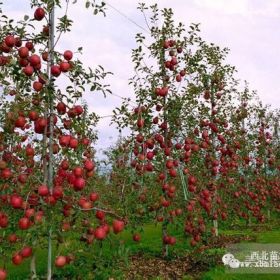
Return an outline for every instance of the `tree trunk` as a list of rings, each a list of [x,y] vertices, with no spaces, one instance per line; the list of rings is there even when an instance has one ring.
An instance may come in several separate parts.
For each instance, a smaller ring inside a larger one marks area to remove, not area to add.
[[[48,103],[50,123],[49,128],[49,141],[48,146],[49,150],[48,173],[47,184],[51,194],[53,189],[53,135],[54,131],[53,114],[53,84],[51,72],[51,67],[53,64],[54,56],[53,52],[54,44],[54,35],[55,31],[54,27],[55,19],[54,15],[55,13],[55,2],[53,2],[53,6],[50,13],[49,18],[50,31],[49,44],[49,50],[50,58],[48,62],[48,70],[49,86],[49,90],[48,95],[49,93]],[[51,215],[49,215],[49,219],[48,244],[48,251],[47,274],[47,280],[52,280],[52,234],[51,219]]]
[[[217,237],[218,237],[218,220],[213,220],[213,226],[215,231],[214,232],[214,236]]]
[[[51,239],[52,235],[52,231],[50,227],[49,231],[48,242],[48,261],[47,280],[51,280],[52,278],[52,243]]]
[[[35,279],[37,278],[36,267],[36,258],[35,254],[33,254],[31,259],[30,266],[31,275],[31,279]]]

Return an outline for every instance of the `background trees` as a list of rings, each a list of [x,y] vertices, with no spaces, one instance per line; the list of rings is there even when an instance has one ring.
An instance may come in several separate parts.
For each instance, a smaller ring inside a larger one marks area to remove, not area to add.
[[[120,129],[129,126],[132,131],[130,141],[135,144],[131,147],[126,146],[127,153],[133,153],[133,158],[127,157],[126,161],[130,162],[136,176],[135,181],[136,188],[130,193],[134,197],[139,196],[142,216],[150,217],[154,221],[162,223],[164,244],[175,244],[175,239],[170,240],[167,229],[169,223],[175,223],[176,217],[182,225],[182,215],[185,219],[185,232],[193,237],[190,241],[193,246],[206,237],[209,231],[218,237],[218,220],[225,221],[230,217],[231,222],[240,217],[251,220],[251,216],[264,223],[266,215],[264,211],[270,200],[267,196],[270,187],[265,181],[268,156],[271,167],[274,157],[269,146],[271,136],[265,115],[273,114],[258,101],[255,92],[250,92],[247,85],[244,90],[240,89],[240,83],[235,76],[236,68],[226,63],[228,49],[205,42],[199,35],[199,25],[191,24],[188,36],[184,36],[184,28],[182,24],[175,26],[171,10],[166,9],[159,11],[156,6],[152,6],[150,11],[152,15],[148,24],[152,35],[148,41],[142,33],[135,36],[138,47],[132,51],[132,60],[135,65],[135,74],[130,83],[134,89],[137,105],[132,110],[128,101],[115,111],[114,121],[118,124]],[[145,14],[148,9],[144,4],[138,8]],[[161,13],[163,18],[162,23],[157,16]],[[134,201],[128,194],[127,201]],[[165,245],[164,254],[168,254]],[[152,205],[151,197],[155,201]],[[240,207],[239,200],[244,207]]]

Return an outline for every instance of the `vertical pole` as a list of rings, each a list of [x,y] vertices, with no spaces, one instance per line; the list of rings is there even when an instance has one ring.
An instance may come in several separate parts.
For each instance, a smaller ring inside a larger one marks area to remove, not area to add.
[[[214,120],[213,110],[214,112],[214,100],[215,102],[214,95],[214,89],[212,88],[210,93],[211,107],[211,115],[210,117],[211,119],[212,124]],[[216,160],[218,158],[216,150],[216,144],[215,137],[213,131],[211,132],[212,148],[212,154]],[[213,219],[214,236],[217,237],[218,237],[218,221],[217,219]],[[214,191],[214,200],[216,201],[218,193],[217,188]],[[213,178],[216,183],[217,175],[213,175]],[[217,209],[216,207],[215,211]]]
[[[54,63],[54,53],[53,55],[54,49],[53,51],[54,45],[54,32],[55,34],[54,23],[55,19],[54,18],[54,6],[55,4],[53,2],[53,7],[50,14],[49,25],[50,23],[50,29],[49,50],[49,57],[48,66],[49,88],[49,93],[48,91],[49,97],[48,99],[49,103],[49,116],[50,120],[49,125],[49,155],[48,176],[48,186],[52,193],[53,185],[53,137],[54,131],[53,114],[54,106],[53,102],[54,92],[54,85],[52,80],[51,67]]]
[[[244,162],[243,165],[243,171],[242,169],[244,176],[244,180],[245,180],[244,184],[247,191],[249,191],[248,186],[248,182],[247,178],[249,177],[249,165],[248,167],[244,166]],[[246,219],[246,224],[247,226],[251,226],[251,219],[250,214],[247,221]],[[242,122],[242,128],[245,132],[245,120],[243,117]],[[246,101],[245,97],[242,96],[241,99],[241,105]],[[245,92],[247,91],[245,88]]]
[[[166,77],[166,71],[164,63],[165,61],[165,51],[162,47],[161,58],[160,56],[161,71],[163,82],[163,87],[167,86],[167,83],[165,79]],[[166,209],[164,209],[164,220],[162,224],[162,238],[167,235],[167,231],[168,221],[166,217]],[[167,121],[167,117],[166,106],[167,98],[168,97],[164,96],[163,105],[164,123],[168,122]],[[167,182],[167,172],[166,163],[167,157],[164,153],[164,162],[163,166],[164,170],[164,184],[168,183]],[[168,245],[163,242],[163,246],[162,251],[163,257],[168,257]],[[164,144],[166,148],[168,144],[168,132],[167,127],[164,131]],[[165,41],[165,35],[163,31],[163,33],[162,40]],[[166,198],[166,192],[167,191],[163,190],[164,197]]]
[[[47,276],[47,280],[51,280],[52,278],[52,243],[51,239],[52,231],[51,227],[50,227],[48,235],[48,261]]]
[[[51,11],[49,15],[50,36],[49,39],[49,52],[48,71],[49,85],[48,89],[49,121],[49,143],[48,147],[49,151],[48,156],[49,154],[48,169],[48,177],[47,184],[51,194],[53,190],[53,135],[54,131],[53,114],[53,102],[54,88],[51,71],[51,67],[54,63],[54,56],[53,54],[55,30],[54,28],[55,16],[55,2],[53,2]],[[49,224],[48,241],[48,261],[47,276],[47,280],[52,280],[52,229],[51,224]],[[48,223],[51,223],[50,219]]]
[[[214,235],[216,237],[218,237],[218,221],[219,220],[215,219],[213,221],[213,226],[215,230]]]
[[[163,237],[167,235],[167,228],[168,222],[166,218],[166,212],[165,215],[162,227],[162,233]],[[167,182],[167,169],[166,165],[167,157],[168,156],[164,155],[164,184],[168,183]],[[165,148],[167,147],[168,143],[168,134],[167,127],[164,132],[164,142]],[[168,257],[168,245],[164,243],[163,246],[163,255],[164,257]],[[167,122],[166,105],[166,95],[164,98],[164,120],[165,124]],[[164,191],[164,196],[166,199],[166,191]],[[166,211],[165,208],[164,211]]]
[[[31,279],[35,279],[37,278],[36,267],[36,258],[35,254],[33,254],[30,262],[31,278]],[[35,242],[34,241],[33,245],[37,244]]]

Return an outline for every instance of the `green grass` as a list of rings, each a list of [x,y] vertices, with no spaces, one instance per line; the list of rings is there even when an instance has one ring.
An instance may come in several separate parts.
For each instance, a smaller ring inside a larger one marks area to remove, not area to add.
[[[114,266],[115,279],[122,279],[122,274],[121,267],[128,265],[129,256],[138,253],[144,256],[151,257],[159,256],[162,250],[161,231],[161,226],[149,225],[145,225],[143,234],[141,232],[141,242],[137,243],[132,240],[132,233],[127,230],[118,235],[111,234],[110,241],[107,241],[102,244],[102,250],[100,250],[100,243],[95,241],[93,245],[82,244],[70,233],[66,233],[70,239],[72,241],[61,245],[59,249],[53,247],[53,259],[58,254],[65,254],[72,252],[77,256],[77,260],[74,265],[69,265],[62,269],[55,270],[58,276],[54,279],[65,279],[62,274],[76,275],[92,271],[94,278],[89,278],[88,274],[84,274],[84,279],[108,279],[111,274]],[[209,271],[203,274],[200,279],[205,280],[218,280],[222,279],[235,280],[245,280],[249,279],[259,280],[263,279],[280,280],[280,275],[274,274],[270,275],[266,274],[258,274],[254,275],[244,274],[232,274],[226,273],[223,266],[213,266]],[[244,235],[255,236],[258,243],[278,243],[280,239],[280,230],[276,229],[268,231],[257,232],[249,228],[234,230],[221,230],[220,233],[227,235]],[[181,235],[181,229],[171,228],[172,235],[176,236],[178,243],[170,248],[170,254],[178,256],[183,255],[190,250],[189,239]],[[25,260],[21,266],[15,266],[10,263],[7,268],[9,272],[9,280],[22,280],[29,279],[23,275],[29,276],[30,270],[30,260]],[[37,263],[37,271],[38,275],[45,275],[47,266],[46,260],[47,258],[47,250],[38,248],[35,252]],[[205,256],[223,255],[223,250],[218,248],[216,249],[208,249]],[[117,261],[121,262],[122,266],[114,265]],[[185,280],[194,279],[189,276],[185,276]],[[80,248],[84,250],[84,253],[79,253]],[[97,268],[91,267],[95,263]],[[92,261],[87,262],[88,258]],[[78,268],[76,267],[78,262]]]
[[[225,273],[225,267],[221,266],[215,266],[211,270],[207,272],[202,275],[201,280],[280,280],[280,274],[251,274]],[[280,232],[279,228],[274,229],[269,231],[260,232],[256,232],[249,228],[241,231],[239,230],[231,230],[223,231],[223,234],[234,235],[242,234],[255,235],[256,237],[256,242],[265,244],[268,243],[279,243],[280,239]]]
[[[278,274],[236,274],[238,273],[233,274],[227,273],[225,272],[225,268],[221,266],[217,266],[202,276],[201,280],[278,280],[280,279],[280,275]]]
[[[22,280],[29,279],[25,276],[29,275],[30,271],[30,260],[25,260],[21,265],[17,266],[13,265],[12,263],[8,263],[7,268],[9,274],[9,278],[7,279],[16,280]],[[36,257],[36,265],[38,275],[42,275],[46,274],[47,268],[46,259],[47,261],[47,252],[39,249],[35,251]]]
[[[137,243],[132,240],[132,235],[130,231],[125,231],[119,235],[119,238],[123,240],[128,247],[131,252],[134,253],[140,252],[148,256],[149,255],[156,256],[161,255],[162,248],[161,225],[156,225],[150,224],[152,225],[145,225],[143,234],[141,232],[141,242]],[[189,239],[183,236],[182,237],[182,232],[174,228],[171,228],[172,235],[176,237],[177,241],[175,245],[170,248],[170,253],[176,253],[176,255],[182,254],[189,250],[190,250]]]

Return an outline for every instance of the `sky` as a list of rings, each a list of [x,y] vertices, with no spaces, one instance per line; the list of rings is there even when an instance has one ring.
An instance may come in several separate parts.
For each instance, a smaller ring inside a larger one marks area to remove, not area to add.
[[[192,23],[201,23],[201,33],[204,40],[214,43],[222,47],[227,47],[231,50],[227,61],[238,69],[237,77],[241,80],[248,80],[250,89],[256,89],[264,104],[271,104],[273,108],[280,108],[280,92],[278,82],[280,71],[279,33],[280,27],[280,0],[161,0],[155,1],[141,0],[148,5],[157,2],[160,8],[172,8],[175,20],[188,26]],[[136,46],[134,38],[136,33],[143,32],[138,25],[146,28],[144,19],[137,9],[139,1],[129,0],[105,0],[111,6],[107,6],[106,17],[100,16],[93,16],[92,12],[84,8],[84,0],[78,0],[78,4],[70,6],[68,15],[74,21],[71,33],[62,36],[58,46],[58,50],[70,49],[74,50],[83,45],[83,55],[79,56],[86,66],[93,67],[100,65],[104,66],[106,70],[115,74],[106,81],[111,84],[111,90],[120,97],[133,97],[133,91],[128,85],[128,80],[133,74],[133,66],[131,62],[131,49]],[[114,96],[108,96],[105,100],[101,93],[86,93],[85,98],[89,104],[89,108],[101,116],[111,115],[114,108],[121,104],[121,98]],[[104,150],[115,142],[118,136],[118,131],[110,125],[110,118],[106,117],[101,119],[97,127],[99,138],[96,147],[100,156]],[[33,12],[30,9],[28,0],[2,0],[4,13],[16,19],[22,18],[26,14],[32,16]],[[57,11],[57,16],[60,16],[62,11]],[[128,18],[137,23],[133,24]],[[119,10],[121,14],[115,10]]]

